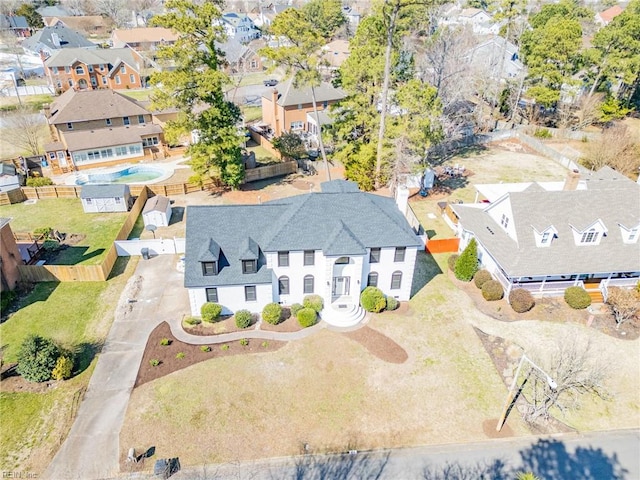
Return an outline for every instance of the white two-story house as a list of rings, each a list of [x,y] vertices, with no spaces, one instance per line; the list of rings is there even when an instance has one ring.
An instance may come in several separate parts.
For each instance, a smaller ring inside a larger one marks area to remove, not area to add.
[[[276,302],[286,305],[301,303],[306,295],[317,294],[324,299],[324,308],[320,315],[328,323],[342,326],[355,324],[365,316],[359,304],[360,293],[367,285],[378,286],[384,293],[402,301],[410,298],[415,263],[417,252],[424,244],[411,228],[393,199],[360,191],[355,183],[342,180],[322,183],[322,191],[254,205],[187,206],[185,269],[185,286],[189,291],[191,313],[198,317],[202,305],[208,301],[223,305],[223,313],[230,314],[242,308],[259,313],[267,303]]]
[[[222,14],[222,23],[228,38],[232,38],[244,44],[256,39],[261,37],[261,31],[255,25],[253,21],[246,14],[231,12]]]

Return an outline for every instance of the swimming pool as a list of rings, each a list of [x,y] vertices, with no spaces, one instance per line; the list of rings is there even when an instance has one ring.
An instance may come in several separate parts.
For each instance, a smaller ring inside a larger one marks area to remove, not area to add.
[[[97,184],[144,184],[153,183],[169,177],[172,173],[161,167],[142,165],[135,165],[106,171],[90,172],[77,174],[72,179],[74,184],[78,185]]]

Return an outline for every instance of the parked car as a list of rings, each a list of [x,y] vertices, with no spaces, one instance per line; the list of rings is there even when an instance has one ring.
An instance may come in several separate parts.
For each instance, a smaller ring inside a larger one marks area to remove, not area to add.
[[[265,86],[274,86],[278,84],[278,80],[274,79],[268,79],[263,82]]]

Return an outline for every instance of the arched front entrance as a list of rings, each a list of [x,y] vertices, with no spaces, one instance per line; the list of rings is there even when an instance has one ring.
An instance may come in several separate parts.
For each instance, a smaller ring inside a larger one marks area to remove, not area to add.
[[[78,83],[79,89],[83,90],[88,88],[88,84],[86,80],[83,78],[81,79],[80,79]]]

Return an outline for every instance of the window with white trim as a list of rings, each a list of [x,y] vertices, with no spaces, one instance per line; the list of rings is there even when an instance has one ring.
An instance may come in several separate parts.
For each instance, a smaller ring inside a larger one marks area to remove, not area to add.
[[[291,122],[291,130],[303,130],[304,128],[304,122],[300,121],[293,121],[295,122]]]
[[[68,122],[67,125],[67,129],[69,130],[73,130],[73,124],[70,122]]]
[[[505,229],[508,227],[509,221],[509,217],[506,216],[506,214],[502,214],[501,220],[501,224]]]
[[[217,275],[218,271],[217,270],[217,262],[213,261],[211,262],[202,262],[202,268],[203,276],[212,276]]]
[[[549,242],[550,238],[550,233],[548,232],[544,232],[542,235],[541,244],[546,244]]]
[[[249,274],[256,273],[257,271],[257,260],[242,260],[242,264],[243,274]]]
[[[314,277],[311,275],[306,275],[303,280],[304,280],[303,287],[303,293],[307,294],[311,294],[314,293]]]
[[[245,293],[245,301],[256,301],[257,299],[256,290],[256,286],[246,286],[244,287]]]
[[[77,66],[75,69],[76,74],[79,75],[84,75],[84,68],[81,66]]]
[[[368,275],[367,282],[367,286],[377,287],[378,281],[378,273],[376,272],[370,272]]]
[[[138,122],[139,124],[143,124],[145,123],[145,119],[144,115],[138,115]]]
[[[289,284],[289,279],[287,276],[283,276],[278,279],[279,294],[282,295],[286,295],[290,293]]]
[[[118,85],[122,84],[121,83],[120,77],[121,76],[117,75],[115,77],[115,83]]]
[[[112,120],[110,118],[106,118],[108,119],[105,119],[105,122],[107,126],[111,126],[112,124]]]
[[[391,289],[394,290],[399,289],[401,288],[402,276],[402,272],[398,271],[397,271],[392,274],[391,285]]]
[[[130,125],[131,121],[130,123],[130,118],[128,116],[124,116],[126,117],[123,117],[123,124],[126,126]]]
[[[130,74],[130,82],[131,84],[135,84],[136,83],[135,76],[134,74]]]
[[[404,262],[405,260],[406,247],[396,247],[395,252],[394,258],[394,262]]]
[[[304,265],[306,266],[310,266],[314,265],[315,261],[315,251],[313,250],[305,250],[304,253]]]
[[[289,252],[287,251],[280,251],[282,252],[278,252],[278,266],[281,267],[288,267],[289,265]]]
[[[217,288],[213,287],[209,287],[211,288],[206,288],[206,294],[207,302],[218,303],[218,295]]]
[[[593,229],[583,233],[581,239],[581,243],[586,244],[592,243],[596,243],[598,238],[598,232]]]
[[[88,65],[88,70],[91,74],[92,73],[94,72],[94,68],[93,65]]]

